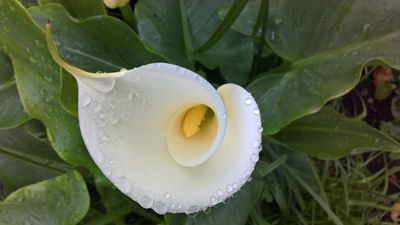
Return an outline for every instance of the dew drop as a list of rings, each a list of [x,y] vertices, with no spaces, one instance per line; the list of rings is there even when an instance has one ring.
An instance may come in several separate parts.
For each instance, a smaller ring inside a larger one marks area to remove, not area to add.
[[[253,111],[253,112],[255,115],[259,115],[260,113],[259,109],[257,108],[256,107]]]
[[[259,158],[258,154],[255,153],[251,155],[250,160],[252,163],[256,163],[259,159]]]
[[[251,105],[253,102],[253,100],[249,97],[248,96],[245,100],[245,104],[247,105]]]
[[[124,76],[126,74],[127,70],[128,69],[122,68],[120,71],[121,76]]]
[[[216,205],[218,202],[218,200],[216,196],[212,195],[210,198],[210,204],[212,205]]]
[[[110,122],[110,123],[114,125],[117,124],[118,124],[119,120],[119,117],[117,115],[113,115],[112,117],[111,115]]]
[[[144,208],[148,209],[149,208],[153,205],[153,201],[152,198],[151,198],[147,196],[143,196],[140,198],[139,199],[138,203]]]
[[[101,151],[99,150],[96,151],[95,150],[92,156],[95,161],[100,164],[103,162],[104,162],[104,157]]]
[[[167,205],[164,203],[159,201],[155,201],[152,208],[153,208],[154,211],[159,214],[165,214],[167,211]]]
[[[232,185],[232,186],[234,189],[238,188],[238,185],[235,181]]]
[[[228,193],[230,193],[234,190],[233,189],[232,185],[228,185],[226,189]]]
[[[275,41],[275,32],[272,32],[271,35],[270,39],[273,41],[274,39]]]
[[[191,206],[185,210],[185,213],[188,214],[194,213],[199,211],[200,209],[200,207],[196,205],[193,205]]]
[[[122,177],[117,178],[117,185],[122,192],[126,194],[130,192],[131,190],[131,186],[129,181],[126,177],[122,176]]]
[[[362,33],[363,31],[364,33],[368,31],[370,26],[371,25],[367,23],[367,24],[364,25],[362,29]]]
[[[224,195],[223,191],[221,189],[217,189],[216,193],[218,197],[220,197]]]
[[[259,126],[261,127],[258,127],[259,134],[260,133],[264,132],[263,131],[263,127]]]
[[[254,141],[253,143],[253,147],[256,148],[259,146],[259,141]]]
[[[169,193],[165,193],[164,196],[167,200],[168,199],[171,197]]]

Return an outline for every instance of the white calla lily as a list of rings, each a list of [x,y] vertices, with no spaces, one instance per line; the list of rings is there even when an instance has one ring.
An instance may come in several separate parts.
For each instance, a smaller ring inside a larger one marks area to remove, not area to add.
[[[159,214],[184,212],[191,213],[213,206],[231,196],[247,181],[258,159],[261,141],[261,123],[258,107],[251,94],[236,84],[227,84],[220,86],[217,90],[198,74],[178,66],[164,63],[155,63],[142,66],[138,68],[111,73],[91,74],[67,64],[59,57],[48,27],[47,32],[49,47],[55,61],[71,73],[77,79],[79,88],[79,120],[82,136],[90,154],[103,173],[124,193],[145,208],[151,208]]]

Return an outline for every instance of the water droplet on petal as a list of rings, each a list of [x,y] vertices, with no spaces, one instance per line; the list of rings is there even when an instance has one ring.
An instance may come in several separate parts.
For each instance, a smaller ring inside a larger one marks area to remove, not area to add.
[[[260,113],[259,109],[257,108],[256,107],[253,111],[254,114],[259,115]]]
[[[259,159],[259,158],[258,154],[255,153],[251,155],[250,159],[252,163],[256,163]]]
[[[219,188],[216,192],[217,196],[220,197],[224,195],[223,191],[220,189]]]
[[[120,71],[121,76],[124,76],[126,74],[127,70],[128,69],[122,68]]]
[[[159,214],[165,214],[167,211],[167,205],[164,203],[159,201],[155,201],[152,208],[153,208],[154,211]]]
[[[190,206],[187,210],[186,208],[185,212],[187,214],[189,214],[197,212],[200,210],[199,206],[195,205]]]
[[[171,197],[169,193],[165,193],[164,195],[166,199],[169,199]]]
[[[218,200],[216,196],[212,195],[210,198],[210,204],[212,205],[216,205],[218,202]]]
[[[117,179],[116,183],[119,188],[122,192],[126,194],[130,192],[131,190],[131,186],[129,180],[125,177],[124,176],[117,178]]]
[[[151,198],[147,196],[143,196],[140,198],[139,199],[138,203],[144,208],[148,209],[149,208],[153,205],[153,201],[152,198]]]
[[[226,189],[228,193],[231,193],[233,191],[233,187],[230,185],[228,185]]]
[[[245,104],[247,105],[251,105],[253,102],[253,100],[249,97],[245,99]]]

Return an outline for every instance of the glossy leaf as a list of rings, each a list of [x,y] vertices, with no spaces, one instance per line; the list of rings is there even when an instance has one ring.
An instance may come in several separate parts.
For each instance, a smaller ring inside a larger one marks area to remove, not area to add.
[[[59,68],[53,61],[49,53],[46,45],[44,32],[33,22],[28,13],[18,1],[14,0],[0,1],[0,44],[10,56],[13,63],[16,81],[19,89],[20,96],[26,111],[31,117],[36,118],[43,122],[47,129],[49,139],[53,147],[60,156],[66,161],[74,165],[88,165],[92,163],[81,138],[77,119],[65,111],[60,105],[59,101],[60,89]]]
[[[274,134],[291,122],[301,117],[318,111],[329,100],[342,95],[352,89],[359,81],[361,69],[368,62],[384,62],[395,68],[400,69],[400,51],[393,51],[400,48],[400,1],[388,0],[376,2],[359,0],[355,1],[325,1],[310,0],[299,2],[274,0],[269,2],[268,27],[267,31],[269,46],[288,62],[278,70],[264,75],[250,84],[248,88],[255,96],[261,106],[264,130],[266,134]]]
[[[61,69],[61,86],[60,101],[63,108],[70,113],[75,116],[77,116],[78,112],[78,89],[77,82],[73,76],[63,69]]]
[[[90,203],[88,191],[85,183],[81,175],[77,171],[72,171],[58,177],[27,186],[14,192],[10,195],[2,202],[0,202],[0,224],[27,224],[27,222],[32,225],[75,225],[84,217],[89,207]]]
[[[211,69],[216,68],[220,69],[223,77],[229,82],[243,84],[247,82],[252,62],[253,46],[252,42],[250,38],[237,33],[232,30],[228,30],[216,44],[210,49],[201,53],[194,53],[193,50],[198,48],[204,44],[213,34],[221,22],[218,16],[218,8],[223,1],[168,1],[164,0],[162,1],[141,1],[136,6],[136,15],[139,33],[151,48],[161,51],[171,62],[187,68],[193,68],[195,60],[197,60]]]
[[[4,53],[0,51],[0,129],[8,128],[12,128],[17,126],[27,121],[29,117],[25,112],[20,100],[17,88],[15,82],[13,74],[13,67],[11,61],[8,56]]]
[[[49,3],[58,3],[62,5],[69,13],[72,16],[79,19],[85,19],[93,16],[102,15],[106,15],[107,13],[104,5],[102,0],[39,0],[39,3],[42,5]]]
[[[5,192],[9,193],[20,187],[56,176],[61,174],[69,168],[56,154],[49,144],[44,139],[43,141],[38,139],[30,133],[31,126],[35,125],[34,120],[13,129],[0,130],[0,179],[5,183]]]
[[[400,152],[400,144],[385,134],[371,127],[364,122],[356,119],[347,118],[343,115],[329,108],[323,108],[320,112],[305,117],[294,122],[280,131],[276,136],[278,140],[290,146],[294,149],[317,157],[323,159],[337,159],[350,153],[354,150],[370,149],[390,151],[393,152]]]

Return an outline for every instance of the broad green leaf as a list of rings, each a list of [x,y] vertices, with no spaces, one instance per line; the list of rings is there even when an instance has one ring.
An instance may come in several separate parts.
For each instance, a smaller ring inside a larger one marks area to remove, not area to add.
[[[70,113],[75,116],[77,116],[78,112],[78,89],[77,82],[73,76],[63,69],[61,69],[61,86],[60,101],[63,108]]]
[[[102,15],[106,15],[107,13],[104,5],[102,0],[38,0],[39,4],[43,5],[49,3],[58,3],[62,5],[73,17],[80,19],[85,19],[93,16]]]
[[[320,112],[305,117],[294,122],[280,131],[276,136],[278,140],[290,146],[294,149],[317,157],[323,159],[337,159],[348,154],[353,150],[371,149],[395,152],[400,152],[400,144],[385,134],[371,127],[364,122],[359,120],[347,118],[343,115],[329,108],[323,108]]]
[[[45,37],[43,30],[36,26],[30,17],[28,13],[18,1],[14,0],[7,1],[0,1],[0,45],[9,55],[13,63],[16,80],[21,100],[27,112],[31,117],[39,119],[46,126],[49,139],[53,147],[62,159],[74,165],[90,165],[92,163],[81,138],[77,118],[64,111],[59,102],[60,88],[59,68],[53,61],[46,46]]]
[[[261,6],[261,2],[265,0],[250,0],[239,16],[232,25],[232,29],[245,35],[252,35],[253,33],[254,28],[256,25],[259,12]],[[229,0],[224,3],[224,4],[220,6],[218,12],[221,19],[225,18],[226,14],[227,14],[229,9],[232,5],[234,1],[235,0]]]
[[[12,128],[17,126],[27,121],[29,117],[25,112],[20,100],[18,92],[13,75],[13,67],[11,61],[7,55],[0,50],[0,129],[8,128]]]
[[[232,197],[228,199],[225,203],[222,203],[213,208],[209,209],[205,212],[199,214],[195,216],[188,216],[181,214],[169,214],[164,217],[166,217],[167,225],[205,225],[203,224],[212,225],[223,225],[227,224],[232,225],[244,225],[258,200],[264,187],[264,185],[260,177],[253,173],[253,179],[249,182],[239,191]]]
[[[309,0],[296,2],[288,0],[271,0],[269,4],[269,20],[267,32],[269,45],[279,55],[284,58],[286,64],[279,69],[265,75],[251,83],[248,88],[255,96],[259,104],[262,115],[265,134],[274,134],[291,122],[306,115],[316,112],[329,100],[342,95],[352,89],[359,81],[361,70],[366,62],[384,62],[395,68],[400,69],[400,52],[394,49],[400,49],[400,2],[395,0],[386,0],[377,2],[360,0],[350,1]]]
[[[136,6],[135,13],[138,25],[138,29],[141,36],[151,48],[158,50],[173,63],[192,69],[196,59],[210,69],[219,68],[226,81],[242,84],[246,83],[252,62],[253,47],[252,40],[248,37],[237,33],[232,30],[228,30],[221,39],[210,49],[201,53],[194,53],[193,51],[203,45],[211,36],[221,22],[218,16],[218,8],[223,2],[222,0],[194,1],[152,1],[140,1]]]
[[[58,47],[61,55],[65,60],[73,65],[92,72],[103,71],[110,71],[114,72],[123,68],[130,69],[149,63],[163,61],[162,58],[147,51],[137,35],[133,32],[131,28],[123,22],[115,18],[108,16],[97,16],[80,22],[70,17],[64,9],[64,8],[57,4],[48,4],[40,7],[32,7],[29,9],[32,16],[38,25],[44,26],[49,18],[52,22],[52,31],[55,41],[60,43]]]
[[[4,181],[6,193],[9,193],[23,186],[59,175],[70,168],[59,158],[46,140],[40,140],[35,136],[33,136],[30,132],[31,127],[35,125],[34,121],[31,121],[16,128],[5,130],[0,130],[0,180]]]
[[[11,194],[2,202],[0,202],[0,224],[4,224],[23,225],[27,224],[34,225],[75,225],[83,218],[89,208],[90,202],[88,191],[85,183],[81,175],[77,171],[72,171],[58,177],[27,186],[16,191]]]

